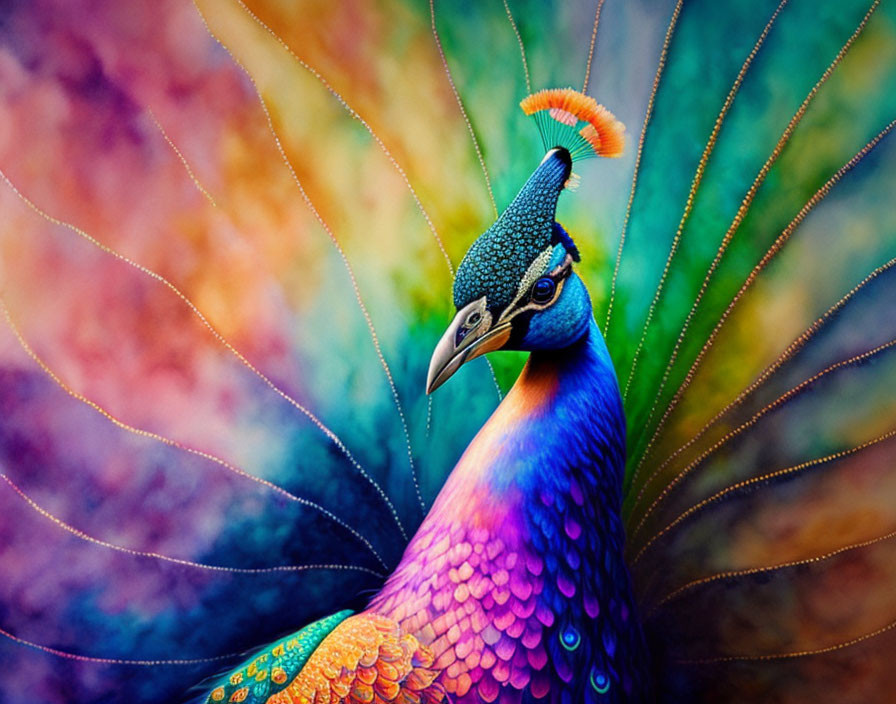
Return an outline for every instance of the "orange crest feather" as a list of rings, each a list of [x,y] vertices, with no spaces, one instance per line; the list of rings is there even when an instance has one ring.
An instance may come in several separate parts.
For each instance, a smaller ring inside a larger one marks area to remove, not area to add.
[[[623,153],[625,127],[610,111],[591,97],[571,88],[544,89],[528,96],[520,102],[520,106],[525,114],[536,117],[546,147],[563,146],[569,149],[575,160],[595,155],[605,157],[618,157]],[[581,123],[585,123],[580,129],[576,129]],[[559,140],[555,145],[551,140]]]

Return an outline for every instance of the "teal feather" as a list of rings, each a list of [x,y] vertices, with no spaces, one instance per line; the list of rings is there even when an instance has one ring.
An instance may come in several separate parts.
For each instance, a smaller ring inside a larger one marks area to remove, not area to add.
[[[215,681],[202,685],[208,693],[202,700],[207,703],[241,701],[250,704],[263,704],[271,696],[285,690],[302,669],[322,641],[341,623],[354,612],[343,610],[307,625],[298,631],[272,643],[229,671],[226,675]]]
[[[340,609],[364,610],[396,565],[453,467],[519,374],[527,353],[502,352],[468,363],[430,399],[423,390],[431,350],[453,313],[449,292],[456,263],[455,304],[484,295],[498,308],[512,299],[522,273],[545,248],[554,246],[553,266],[579,251],[565,306],[520,326],[515,345],[544,351],[592,306],[621,386],[628,429],[618,542],[624,529],[634,605],[653,664],[649,677],[661,701],[792,701],[889,702],[896,687],[894,452],[896,189],[896,10],[891,2],[860,1],[462,2],[347,4],[252,2],[47,2],[0,8],[0,122],[2,318],[0,345],[0,659],[7,702],[151,702],[170,700],[222,667],[248,667],[244,654]],[[629,126],[622,159],[576,162],[580,191],[538,205],[551,216],[530,229],[499,220],[543,153],[536,129],[516,105],[541,87],[582,86]],[[622,616],[594,598],[579,607],[602,626],[586,632],[569,660],[554,620],[546,658],[575,666],[577,692],[604,702],[621,696]],[[535,524],[550,549],[531,569],[569,577],[588,567],[592,550],[566,548],[567,525],[543,517]],[[620,562],[594,564],[593,588],[610,589],[625,571]],[[519,248],[499,274],[481,265],[506,253],[498,241],[512,231]],[[573,486],[552,505],[573,506]]]

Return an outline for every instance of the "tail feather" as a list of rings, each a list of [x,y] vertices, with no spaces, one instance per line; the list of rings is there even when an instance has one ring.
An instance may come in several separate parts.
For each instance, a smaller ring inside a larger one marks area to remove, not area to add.
[[[473,238],[504,208],[543,151],[518,101],[541,88],[582,85],[630,128],[622,158],[581,163],[582,189],[561,205],[560,217],[581,248],[581,264],[625,392],[631,444],[625,507],[634,577],[668,701],[879,700],[896,685],[886,659],[894,650],[894,441],[894,248],[896,9],[878,0],[555,4],[540,2],[324,5],[170,0],[150,5],[54,2],[50,13],[19,2],[2,18],[0,173],[3,323],[0,327],[0,531],[6,548],[0,557],[0,652],[13,701],[123,701],[159,701],[218,669],[220,661],[344,607],[360,608],[395,562],[451,467],[520,368],[521,357],[465,365],[460,383],[429,400],[422,391],[429,354],[447,320],[452,270]]]

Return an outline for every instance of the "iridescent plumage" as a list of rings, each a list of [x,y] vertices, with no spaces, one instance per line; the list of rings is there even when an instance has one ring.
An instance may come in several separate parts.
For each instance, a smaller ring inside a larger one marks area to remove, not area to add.
[[[896,141],[896,8],[873,0],[662,0],[330,3],[265,0],[5,2],[0,10],[0,606],[0,693],[12,704],[154,702],[210,693],[221,672],[243,668],[309,624],[348,608],[387,639],[402,636],[366,609],[396,566],[426,552],[409,546],[449,474],[521,371],[524,353],[501,352],[468,362],[428,399],[424,387],[432,349],[450,321],[450,283],[473,239],[496,223],[546,150],[519,100],[545,88],[568,86],[599,98],[628,129],[620,158],[576,163],[581,189],[560,199],[544,274],[569,264],[586,287],[618,379],[627,427],[621,516],[634,605],[652,661],[651,680],[660,701],[889,703],[896,688],[896,510],[894,364],[896,273]],[[601,582],[596,606],[558,576],[585,555],[569,550],[589,535],[583,522],[554,524],[540,495],[506,522],[520,540],[556,536],[557,573],[545,567],[526,584],[562,594],[540,647],[525,635],[535,597],[507,597],[511,615],[489,668],[475,662],[458,621],[444,631],[445,684],[514,697],[514,681],[565,691],[565,662],[574,663],[574,686],[610,698],[625,691],[623,651],[606,633],[622,612],[609,604],[620,585]],[[566,322],[544,313],[509,343],[534,352],[523,386],[544,374],[545,346]],[[553,500],[575,508],[576,489],[562,486],[563,433],[574,433],[576,418],[557,415],[553,433],[526,441],[553,448]],[[480,591],[504,574],[480,562],[469,575]],[[523,400],[517,390],[507,407],[553,409],[544,393]],[[595,630],[560,623],[580,606]],[[486,496],[515,489],[490,477]],[[593,535],[614,535],[599,512]]]

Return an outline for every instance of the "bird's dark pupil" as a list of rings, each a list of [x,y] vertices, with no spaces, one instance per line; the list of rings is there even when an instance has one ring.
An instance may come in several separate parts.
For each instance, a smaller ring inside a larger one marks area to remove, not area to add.
[[[478,311],[474,311],[468,316],[467,321],[467,326],[471,327],[479,323],[480,319],[481,319],[481,315]]]
[[[548,278],[542,278],[536,282],[533,292],[533,298],[539,302],[546,302],[552,297],[555,289],[555,285],[552,279]]]

